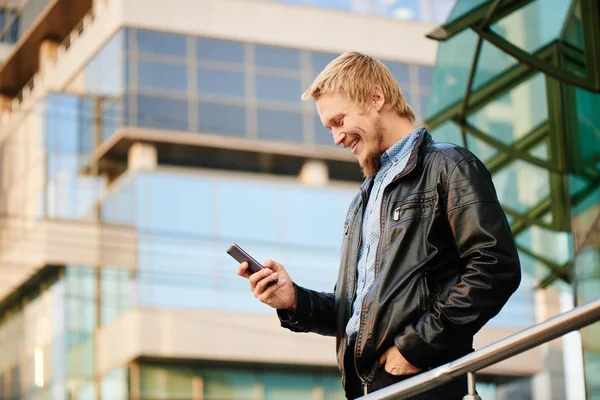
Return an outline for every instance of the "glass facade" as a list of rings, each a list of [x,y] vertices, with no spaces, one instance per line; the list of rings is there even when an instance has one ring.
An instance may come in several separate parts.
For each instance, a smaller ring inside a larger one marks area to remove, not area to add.
[[[300,96],[316,76],[337,54],[316,52],[305,50],[223,40],[204,37],[186,36],[139,29],[123,29],[113,37],[83,71],[86,93],[109,97],[102,100],[103,120],[108,126],[103,129],[103,139],[107,139],[116,128],[123,125],[154,129],[194,132],[230,137],[311,145],[334,145],[330,134],[320,123],[314,106],[301,101]],[[432,72],[430,67],[383,60],[401,85],[404,93],[420,121],[425,112]]]
[[[44,10],[51,0],[21,0],[17,2],[6,2],[14,4],[4,4],[0,12],[0,43],[14,44],[23,36],[32,25],[35,20]]]
[[[600,80],[597,57],[600,41],[592,28],[598,26],[598,2],[585,0],[537,0],[529,2],[507,14],[496,15],[488,8],[495,2],[463,0],[458,2],[445,25],[449,36],[440,45],[427,112],[427,120],[437,138],[463,144],[483,159],[492,173],[501,203],[507,212],[517,241],[523,268],[539,289],[570,291],[574,287],[578,305],[598,298],[600,277],[599,268],[600,192],[598,188],[600,173],[600,122],[595,111],[600,105]],[[600,399],[599,323],[581,330],[587,399]],[[489,32],[482,35],[457,23],[459,19],[470,20],[469,26],[489,25]],[[488,12],[486,22],[474,12],[478,6]]]
[[[322,400],[341,400],[346,398],[339,382],[339,374],[335,371],[329,370],[309,372],[287,371],[267,366],[256,368],[230,368],[170,366],[147,364],[141,364],[140,369],[140,399],[166,399],[179,398],[213,400],[229,399],[252,400],[305,399]]]
[[[0,398],[15,400],[22,398],[45,399],[72,398],[92,384],[94,375],[94,344],[93,339],[96,327],[95,312],[96,297],[95,292],[95,270],[85,266],[70,266],[62,270],[49,272],[45,270],[39,272],[45,277],[30,285],[25,291],[3,305],[0,315],[0,346],[3,350],[0,354]]]
[[[400,1],[390,0],[284,0],[270,0],[289,4],[304,5],[325,8],[335,10],[363,13],[400,20],[427,22],[437,24],[441,23],[446,20],[457,0],[404,0]]]

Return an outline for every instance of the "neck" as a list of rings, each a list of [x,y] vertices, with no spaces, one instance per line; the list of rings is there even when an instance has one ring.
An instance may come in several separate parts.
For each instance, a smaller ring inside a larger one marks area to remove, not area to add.
[[[414,124],[409,120],[394,113],[390,113],[381,120],[384,131],[382,146],[384,151],[385,151],[402,139],[415,129]]]

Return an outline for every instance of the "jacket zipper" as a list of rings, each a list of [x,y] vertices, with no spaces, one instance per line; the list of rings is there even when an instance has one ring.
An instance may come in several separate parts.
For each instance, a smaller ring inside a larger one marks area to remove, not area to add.
[[[383,222],[383,212],[384,208],[383,205],[385,202],[385,208],[387,211],[387,205],[386,192],[388,187],[393,183],[397,181],[411,172],[415,169],[417,163],[414,163],[408,170],[404,171],[393,179],[383,190],[383,196],[382,206],[380,210],[380,236],[376,250],[376,255],[374,269],[374,282],[377,276],[377,269],[379,257],[379,251],[381,239],[381,234]],[[359,372],[356,364],[358,356],[357,349],[361,347],[359,345],[361,337],[360,333],[362,326],[362,320],[364,313],[364,304],[365,296],[361,305],[361,312],[359,318],[359,322],[355,353],[355,369],[358,376],[363,384],[364,393],[367,394],[368,389],[368,385],[366,381]],[[364,201],[365,196],[363,191],[363,206],[367,206]],[[353,296],[352,305],[354,302],[355,293]],[[356,291],[356,284],[354,288],[354,294]],[[360,237],[362,241],[362,232]],[[362,228],[362,221],[361,223],[361,230]],[[359,242],[359,249],[360,247],[360,240]]]
[[[400,212],[402,208],[406,209],[413,208],[417,208],[412,206],[422,207],[422,206],[428,202],[424,201],[422,202],[415,202],[402,204],[402,205],[395,208],[393,216],[394,221],[398,221],[400,216]]]

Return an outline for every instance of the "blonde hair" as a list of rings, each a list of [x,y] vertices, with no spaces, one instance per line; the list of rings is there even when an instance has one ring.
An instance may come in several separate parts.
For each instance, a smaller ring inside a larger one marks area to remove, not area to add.
[[[356,102],[364,109],[368,109],[370,105],[370,100],[376,87],[380,87],[386,102],[394,109],[399,116],[404,117],[414,122],[415,116],[413,111],[406,101],[399,86],[386,66],[379,61],[367,55],[356,52],[346,52],[330,62],[316,78],[307,91],[303,93],[302,100],[312,99],[316,101],[324,94],[334,94],[343,95],[349,99]]]

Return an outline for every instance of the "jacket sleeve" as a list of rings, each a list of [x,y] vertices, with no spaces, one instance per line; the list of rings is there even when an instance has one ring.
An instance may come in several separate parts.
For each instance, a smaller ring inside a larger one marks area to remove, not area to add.
[[[328,336],[336,336],[336,324],[335,297],[334,293],[323,293],[309,290],[295,284],[297,303],[296,311],[293,313],[286,310],[276,310],[282,326],[296,332],[311,332]]]
[[[428,312],[424,313],[416,323],[407,326],[395,339],[395,344],[407,361],[419,368],[434,366],[450,361],[442,357],[457,348],[471,348],[472,339],[485,323],[499,312],[520,284],[521,274],[518,255],[510,227],[498,201],[490,174],[481,161],[473,157],[456,162],[447,175],[447,182],[442,183],[446,189],[446,211],[450,229],[460,257],[464,260],[465,268],[446,298],[433,303]]]

